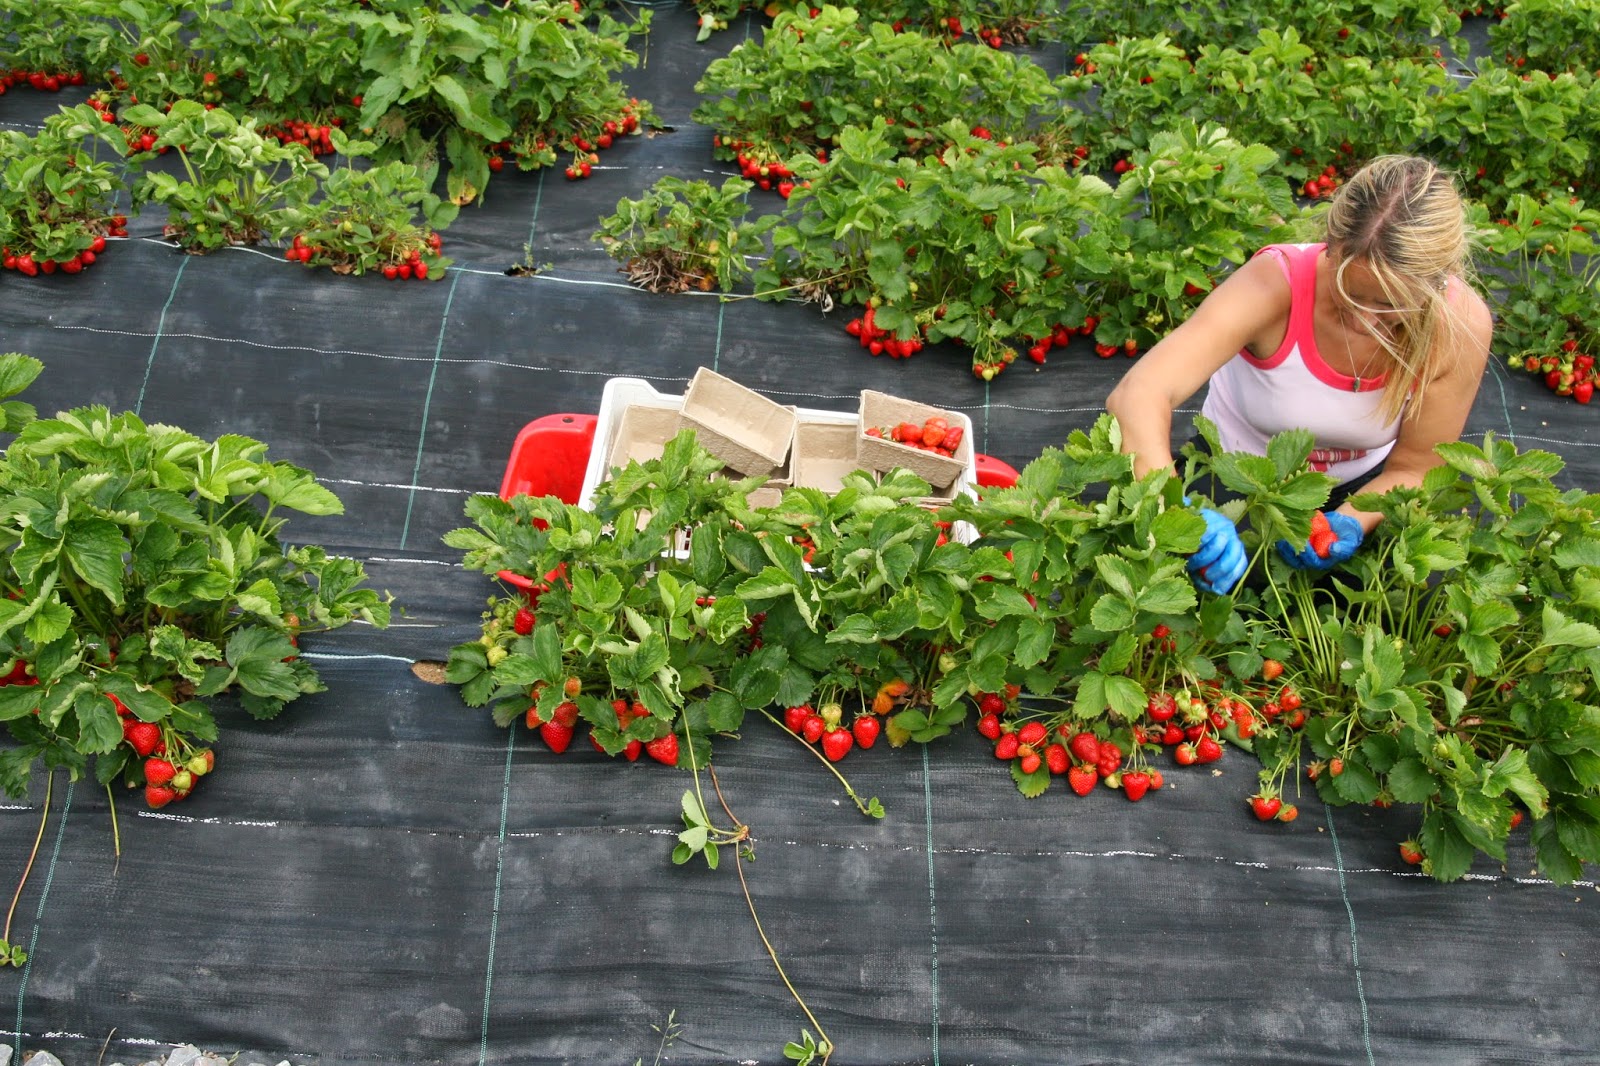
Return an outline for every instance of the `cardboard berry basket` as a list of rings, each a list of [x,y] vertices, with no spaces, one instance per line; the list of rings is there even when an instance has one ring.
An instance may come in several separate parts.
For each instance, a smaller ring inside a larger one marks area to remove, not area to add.
[[[774,477],[786,465],[793,445],[797,414],[795,408],[780,404],[708,368],[700,367],[682,400],[682,416],[686,424],[694,428],[699,442],[706,450],[743,475]]]
[[[681,412],[675,407],[630,402],[621,412],[606,460],[607,469],[623,467],[630,462],[646,462],[662,457],[665,446],[682,428]]]
[[[860,398],[857,443],[857,460],[861,468],[883,473],[900,466],[910,470],[927,481],[936,492],[932,498],[939,498],[939,490],[949,491],[966,477],[968,485],[976,482],[971,420],[968,416],[873,390],[863,390]],[[953,455],[926,450],[882,436],[868,435],[868,428],[890,429],[902,423],[918,425],[935,416],[943,418],[951,428],[961,427],[962,438]]]
[[[856,456],[857,420],[841,415],[826,420],[813,415],[801,415],[797,425],[794,452],[794,487],[813,488],[831,494],[840,491],[845,476],[861,468]]]
[[[664,432],[666,415],[658,412],[681,413],[685,396],[660,392],[644,379],[626,377],[609,378],[603,388],[594,436],[578,499],[579,506],[592,509],[593,489],[609,476],[613,467],[639,455],[633,453],[645,445],[623,439],[632,431],[623,425],[630,407],[656,408],[652,414],[635,414],[626,420],[642,429],[647,420],[658,420],[656,432]],[[797,438],[790,452],[793,469],[780,470],[781,477],[769,480],[768,487],[780,490],[788,484],[801,484],[798,466],[816,441],[808,436],[803,444],[798,438],[801,425],[844,426],[853,439],[860,431],[859,411],[793,407]],[[975,454],[970,447],[963,447],[967,463],[957,478],[922,501],[929,506],[953,499],[958,492],[974,492],[979,481]],[[965,415],[948,416],[952,424],[970,428],[970,421]],[[661,447],[682,425],[656,443],[654,454],[659,456]],[[854,456],[848,464],[851,470],[867,468]],[[841,466],[843,462],[836,449],[825,454]],[[925,456],[914,449],[900,448],[894,454],[898,457],[901,450]],[[752,500],[758,506],[772,494]],[[813,465],[811,477],[823,477]],[[851,449],[857,448],[852,438]]]

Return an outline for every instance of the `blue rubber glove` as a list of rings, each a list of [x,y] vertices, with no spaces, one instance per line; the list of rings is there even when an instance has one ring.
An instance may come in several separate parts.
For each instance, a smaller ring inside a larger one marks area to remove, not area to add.
[[[1204,591],[1219,594],[1231,592],[1245,574],[1249,562],[1235,524],[1220,512],[1206,508],[1199,511],[1207,526],[1198,549],[1187,561],[1186,567],[1195,585]]]
[[[1364,531],[1360,523],[1352,517],[1336,511],[1325,514],[1329,527],[1335,538],[1328,546],[1327,557],[1319,556],[1310,544],[1296,552],[1287,540],[1279,540],[1276,545],[1280,554],[1289,565],[1297,569],[1324,571],[1350,559],[1358,549],[1364,537]]]

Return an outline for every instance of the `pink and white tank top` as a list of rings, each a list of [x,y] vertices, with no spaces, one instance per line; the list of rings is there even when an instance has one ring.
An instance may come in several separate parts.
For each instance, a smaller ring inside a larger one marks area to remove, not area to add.
[[[1400,418],[1384,423],[1379,412],[1384,396],[1384,376],[1358,379],[1335,371],[1323,359],[1316,346],[1313,315],[1316,287],[1316,261],[1324,244],[1270,245],[1255,253],[1275,256],[1291,284],[1290,320],[1280,348],[1263,359],[1243,350],[1212,376],[1201,413],[1217,425],[1224,450],[1264,455],[1271,436],[1297,427],[1311,431],[1315,442],[1309,465],[1343,483],[1369,472],[1387,457],[1397,438]]]

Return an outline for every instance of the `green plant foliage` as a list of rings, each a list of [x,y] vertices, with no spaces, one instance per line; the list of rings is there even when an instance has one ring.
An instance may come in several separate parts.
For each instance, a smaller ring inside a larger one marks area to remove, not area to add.
[[[0,752],[0,788],[20,797],[35,763],[81,775],[92,755],[100,782],[144,783],[144,766],[126,732],[134,722],[155,726],[166,759],[178,765],[202,757],[206,773],[219,727],[205,699],[231,693],[252,716],[270,719],[301,694],[324,690],[316,670],[295,651],[298,633],[336,628],[358,618],[382,627],[389,621],[389,601],[365,587],[362,565],[311,546],[285,546],[279,538],[289,510],[325,516],[342,512],[340,501],[299,466],[266,460],[266,444],[231,434],[209,442],[173,427],[147,424],[134,415],[88,406],[37,420],[26,405],[10,400],[5,407],[5,430],[18,433],[0,461],[0,542],[7,560],[0,574],[0,652],[9,670],[0,686],[0,714],[15,745]],[[0,356],[0,395],[15,396],[40,372],[41,364],[20,354]]]

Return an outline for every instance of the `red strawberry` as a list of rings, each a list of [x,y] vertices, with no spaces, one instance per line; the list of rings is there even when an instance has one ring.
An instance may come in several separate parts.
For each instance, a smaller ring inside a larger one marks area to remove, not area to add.
[[[1277,816],[1278,820],[1286,823],[1294,821],[1298,816],[1298,808],[1292,804],[1286,804],[1280,810]]]
[[[1209,736],[1205,736],[1200,739],[1195,747],[1196,761],[1200,763],[1210,763],[1219,760],[1222,756],[1222,749],[1217,740]]]
[[[164,785],[147,785],[145,789],[145,796],[148,806],[154,809],[161,808],[179,797],[176,791]]]
[[[665,765],[676,766],[678,762],[679,750],[678,740],[675,733],[670,733],[665,736],[649,741],[645,746],[646,753],[653,759]]]
[[[805,740],[811,743],[815,743],[820,740],[827,728],[826,724],[819,714],[810,714],[803,720],[801,732]]]
[[[1165,726],[1161,738],[1162,746],[1172,747],[1182,744],[1185,739],[1185,731],[1177,723],[1168,721]]]
[[[992,713],[983,715],[976,724],[979,734],[990,740],[997,740],[1001,734],[1002,728],[999,717]]]
[[[564,701],[555,708],[553,715],[554,724],[570,729],[576,726],[579,715],[579,707],[571,701]]]
[[[1002,760],[1008,760],[1016,756],[1021,742],[1015,733],[1004,733],[997,742],[994,751],[995,758]]]
[[[881,725],[878,719],[869,715],[863,715],[855,720],[852,725],[852,731],[856,742],[862,749],[869,749],[874,745],[881,732]]]
[[[1581,404],[1587,404],[1591,402],[1594,389],[1594,383],[1590,381],[1581,381],[1574,384],[1572,388],[1572,397]]]
[[[1067,774],[1070,788],[1079,796],[1086,796],[1095,788],[1098,778],[1096,771],[1091,767],[1083,765],[1075,765],[1070,767]]]
[[[125,739],[141,757],[150,755],[155,750],[161,739],[159,727],[152,723],[140,721],[128,722],[124,731]]]
[[[1070,757],[1066,748],[1058,743],[1052,743],[1045,748],[1045,761],[1052,774],[1059,775],[1067,772],[1070,766]]]
[[[1179,765],[1186,766],[1193,765],[1197,760],[1197,754],[1193,746],[1187,743],[1183,743],[1176,746],[1174,750],[1174,759]]]
[[[575,731],[573,727],[552,721],[541,724],[539,730],[542,739],[553,752],[559,754],[564,752],[569,746]]]
[[[801,733],[806,718],[814,714],[814,709],[809,705],[804,704],[785,708],[784,724],[792,732]]]
[[[513,624],[514,632],[521,636],[531,633],[535,623],[535,617],[533,612],[527,608],[519,608],[514,617]]]
[[[539,716],[536,704],[529,706],[525,714],[525,725],[530,730],[536,729],[543,724],[543,719]]]
[[[829,761],[836,762],[845,757],[854,745],[854,739],[851,731],[841,728],[826,732],[822,738],[822,751]]]
[[[1096,765],[1102,776],[1109,776],[1120,768],[1124,753],[1114,742],[1101,742],[1099,758]]]
[[[1094,763],[1098,762],[1100,751],[1100,742],[1094,734],[1084,731],[1076,734],[1070,738],[1069,747],[1072,754],[1079,760],[1086,763]]]
[[[1423,861],[1424,855],[1419,845],[1414,840],[1406,840],[1399,845],[1400,855],[1404,862],[1414,865],[1419,864]]]
[[[1143,798],[1151,784],[1150,774],[1142,771],[1131,771],[1122,775],[1122,784],[1124,792],[1128,799],[1136,802]]]
[[[629,739],[624,750],[624,754],[628,761],[632,762],[638,759],[644,746],[638,739]]]
[[[1171,693],[1160,693],[1149,698],[1147,702],[1147,714],[1154,722],[1167,722],[1176,714],[1176,702]]]
[[[1037,746],[1044,742],[1048,734],[1046,728],[1042,722],[1032,721],[1023,725],[1018,732],[1020,742],[1032,746]]]
[[[1021,755],[1020,762],[1020,767],[1023,773],[1028,774],[1036,773],[1039,769],[1041,764],[1041,758],[1038,753],[1030,749]]]
[[[147,785],[160,786],[169,784],[176,773],[176,769],[171,762],[165,759],[152,757],[146,760],[144,767]]]
[[[1279,661],[1272,659],[1264,659],[1262,669],[1262,679],[1269,682],[1276,680],[1283,672],[1283,664]]]
[[[1283,805],[1281,799],[1275,795],[1258,794],[1248,798],[1249,804],[1256,817],[1262,821],[1272,820],[1277,817]]]

